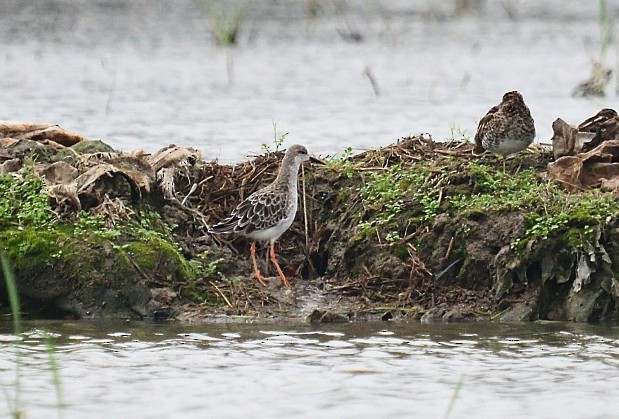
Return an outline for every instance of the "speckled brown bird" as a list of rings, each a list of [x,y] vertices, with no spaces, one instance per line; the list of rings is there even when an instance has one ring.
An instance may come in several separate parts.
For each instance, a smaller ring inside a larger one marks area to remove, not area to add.
[[[502,157],[505,169],[505,156],[524,150],[532,143],[535,136],[535,130],[534,121],[527,106],[521,94],[515,90],[504,95],[500,104],[490,109],[480,122],[475,137],[475,146],[472,152],[477,155],[487,150]]]

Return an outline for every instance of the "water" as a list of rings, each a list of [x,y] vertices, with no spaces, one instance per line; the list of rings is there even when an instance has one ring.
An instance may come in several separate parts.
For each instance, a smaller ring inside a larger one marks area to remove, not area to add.
[[[254,2],[236,48],[217,47],[209,30],[209,20],[199,0],[125,0],[43,0],[35,2],[3,0],[0,21],[0,119],[56,123],[124,150],[144,149],[151,152],[171,143],[197,147],[207,157],[230,163],[260,152],[262,143],[272,144],[274,121],[280,134],[289,133],[284,146],[298,142],[307,145],[315,154],[334,154],[351,145],[356,150],[386,145],[405,135],[429,132],[438,140],[450,137],[452,128],[473,136],[479,119],[509,90],[517,89],[523,93],[536,121],[539,141],[549,141],[552,122],[557,116],[576,124],[606,106],[617,106],[614,94],[605,99],[585,100],[570,97],[572,88],[589,76],[590,60],[599,56],[599,33],[597,6],[573,0],[511,2],[512,17],[505,11],[505,2],[488,2],[484,15],[446,21],[452,2],[371,1],[323,2],[325,13],[314,19],[307,16],[304,0],[281,2],[270,1]],[[362,43],[346,43],[336,31],[353,29],[363,36]],[[381,91],[377,98],[364,72],[369,67]],[[606,62],[616,68],[616,49],[612,44]],[[619,16],[619,5],[609,1],[609,16]]]
[[[26,417],[57,417],[58,410],[42,330],[52,334],[65,403],[63,413],[66,418],[92,417],[139,418],[183,417],[187,418],[288,417],[311,418],[345,417],[374,418],[444,417],[453,398],[451,417],[543,417],[552,418],[615,417],[619,382],[619,327],[553,323],[531,324],[441,324],[437,325],[370,323],[325,326],[257,324],[158,325],[138,323],[79,322],[27,322],[23,341],[13,342],[10,323],[0,323],[0,343],[3,355],[0,361],[0,387],[12,395],[16,352],[21,352],[21,400]],[[8,415],[5,398],[0,397],[0,417]]]

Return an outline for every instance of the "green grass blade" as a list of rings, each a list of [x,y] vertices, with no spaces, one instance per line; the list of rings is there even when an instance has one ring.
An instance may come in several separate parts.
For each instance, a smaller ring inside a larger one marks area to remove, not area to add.
[[[601,45],[600,54],[600,62],[603,64],[610,43],[612,38],[612,31],[607,9],[607,4],[606,0],[599,0],[599,20]]]
[[[464,379],[465,378],[461,377],[456,386],[452,394],[450,402],[447,410],[445,414],[444,418],[447,419],[450,415],[457,399],[459,395],[461,389],[463,385]]]
[[[19,336],[21,333],[21,314],[20,310],[19,297],[17,292],[17,288],[14,276],[10,267],[9,261],[4,253],[0,253],[0,259],[7,288],[13,321],[14,333]]]
[[[17,290],[16,282],[7,257],[4,253],[0,253],[0,260],[9,298],[9,302],[11,307],[14,333],[18,339],[21,335],[21,316],[19,298]],[[11,414],[13,418],[21,418],[22,416],[20,405],[20,375],[21,355],[18,344],[15,344],[16,357],[15,368],[16,374],[14,386],[15,390],[15,395],[10,408]]]
[[[44,333],[44,338],[51,372],[56,395],[56,399],[58,412],[58,417],[61,418],[64,416],[62,415],[64,405],[63,400],[62,383],[59,370],[59,367],[55,353],[54,345],[48,333]]]

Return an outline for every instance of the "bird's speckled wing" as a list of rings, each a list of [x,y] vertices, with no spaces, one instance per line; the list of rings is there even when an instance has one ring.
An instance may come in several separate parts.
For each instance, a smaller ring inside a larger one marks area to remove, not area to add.
[[[255,230],[266,230],[279,224],[286,216],[286,200],[284,194],[274,193],[270,193],[266,191],[261,191],[250,196],[237,207],[237,211],[239,219],[237,231],[245,233],[250,233]]]
[[[483,139],[487,133],[489,125],[491,125],[496,113],[498,112],[499,108],[498,106],[493,106],[487,113],[479,122],[475,137],[475,145],[473,151],[474,154],[479,154],[484,153],[485,149],[483,145]]]
[[[256,230],[265,230],[275,226],[281,222],[287,215],[286,208],[287,204],[285,196],[270,189],[263,189],[252,194],[238,205],[227,219],[218,224],[211,227],[211,232],[217,233],[234,232],[244,234],[248,234]]]

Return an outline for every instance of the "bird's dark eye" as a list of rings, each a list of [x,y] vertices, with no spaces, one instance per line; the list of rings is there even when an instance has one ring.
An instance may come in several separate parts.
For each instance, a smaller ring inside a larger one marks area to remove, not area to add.
[[[299,149],[299,154],[308,154],[307,150],[305,150],[301,149],[300,151]]]

